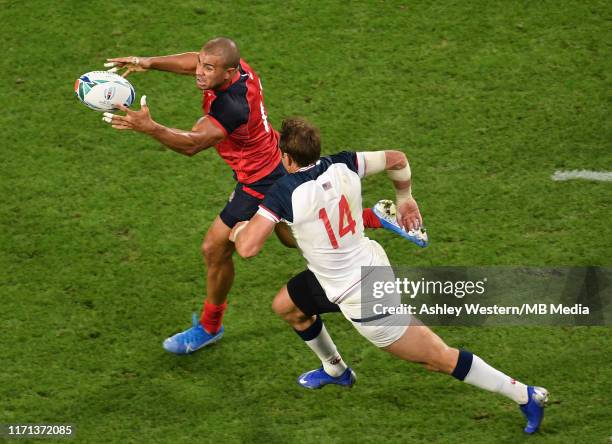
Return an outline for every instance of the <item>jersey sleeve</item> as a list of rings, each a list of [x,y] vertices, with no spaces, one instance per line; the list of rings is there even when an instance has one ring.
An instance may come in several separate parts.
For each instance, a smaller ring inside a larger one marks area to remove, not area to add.
[[[344,151],[330,156],[332,163],[343,163],[347,165],[347,167],[359,175],[362,179],[365,175],[365,159],[363,153],[357,152]]]
[[[230,134],[238,127],[248,122],[249,116],[249,107],[246,98],[240,95],[228,94],[219,95],[213,102],[208,115],[214,119],[225,130],[226,134]]]
[[[268,191],[263,201],[260,205],[257,213],[276,223],[283,221],[286,221],[292,224],[293,218],[293,214],[291,200],[291,190],[282,185],[280,178]]]

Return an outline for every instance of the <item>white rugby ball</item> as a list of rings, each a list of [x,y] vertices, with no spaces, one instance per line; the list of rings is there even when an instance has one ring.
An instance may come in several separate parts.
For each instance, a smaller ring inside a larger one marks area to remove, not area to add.
[[[92,71],[82,75],[76,80],[74,88],[76,95],[80,101],[90,108],[100,112],[117,110],[117,104],[121,104],[128,107],[134,102],[135,96],[135,91],[130,82],[118,74],[106,71]]]

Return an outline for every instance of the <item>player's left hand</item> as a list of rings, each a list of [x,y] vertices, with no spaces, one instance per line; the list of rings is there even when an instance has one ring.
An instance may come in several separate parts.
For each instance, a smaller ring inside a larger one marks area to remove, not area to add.
[[[151,63],[149,58],[143,57],[132,56],[126,57],[111,58],[107,59],[107,63],[103,63],[105,68],[109,68],[107,72],[119,73],[120,70],[125,69],[125,71],[120,75],[125,78],[132,72],[138,72],[147,71],[150,67]]]
[[[141,107],[138,111],[130,109],[122,105],[117,105],[118,109],[126,113],[124,116],[107,112],[103,113],[103,121],[111,124],[113,128],[120,130],[132,130],[146,133],[152,131],[155,127],[155,123],[151,117],[146,101],[146,96],[142,96],[140,101]]]
[[[397,220],[400,226],[407,231],[414,230],[421,228],[423,224],[422,219],[418,205],[414,198],[410,198],[399,205],[397,209]]]

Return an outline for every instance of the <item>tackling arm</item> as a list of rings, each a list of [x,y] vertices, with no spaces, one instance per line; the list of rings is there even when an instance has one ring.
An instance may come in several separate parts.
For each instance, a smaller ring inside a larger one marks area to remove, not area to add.
[[[246,258],[250,258],[256,256],[262,248],[266,240],[274,230],[276,224],[272,221],[257,213],[249,222],[241,222],[234,226],[230,234],[229,239],[235,243],[236,250],[241,257]]]

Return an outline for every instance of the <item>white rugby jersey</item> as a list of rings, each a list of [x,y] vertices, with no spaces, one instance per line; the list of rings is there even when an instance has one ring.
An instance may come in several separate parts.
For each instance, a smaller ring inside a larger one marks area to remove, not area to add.
[[[300,250],[307,261],[308,267],[315,275],[331,302],[338,303],[358,286],[361,279],[361,266],[390,265],[385,253],[379,244],[365,237],[362,213],[361,178],[365,176],[365,161],[363,153],[344,152],[321,158],[316,164],[302,168],[298,172],[284,176],[270,188],[258,210],[259,214],[277,223],[283,221],[289,225]]]

